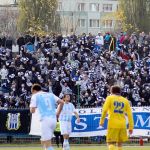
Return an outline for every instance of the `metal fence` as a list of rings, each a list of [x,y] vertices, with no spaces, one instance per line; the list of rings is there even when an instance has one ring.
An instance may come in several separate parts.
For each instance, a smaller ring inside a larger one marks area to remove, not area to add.
[[[36,136],[26,135],[1,135],[0,138],[0,143],[5,144],[19,144],[17,143],[22,144],[40,144],[40,137]],[[84,144],[91,145],[102,145],[106,144],[106,137],[104,136],[95,136],[97,137],[92,137],[76,138],[70,138],[70,143],[74,145],[80,145]],[[124,144],[126,145],[140,145],[141,138],[133,137],[128,139],[130,140]],[[150,138],[146,137],[143,137],[142,140],[144,145],[150,145]],[[53,141],[54,144],[55,142],[55,136],[52,141]]]

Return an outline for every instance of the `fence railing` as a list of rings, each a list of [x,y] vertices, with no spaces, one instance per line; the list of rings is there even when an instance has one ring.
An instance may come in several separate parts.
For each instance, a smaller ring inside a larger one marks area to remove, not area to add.
[[[1,135],[0,138],[0,143],[5,144],[30,144],[28,143],[33,144],[40,144],[40,138],[39,136],[23,135]],[[97,145],[101,145],[106,144],[106,137],[104,136],[97,136],[95,137],[85,137],[81,138],[77,137],[73,138],[70,138],[70,143],[74,145],[79,145],[81,144],[86,145],[84,144],[93,145],[91,144]],[[124,144],[131,145],[140,145],[140,142],[141,138],[135,137],[133,137],[128,139],[130,140]],[[144,145],[150,145],[150,139],[149,137],[146,137],[142,138]],[[52,143],[56,144],[55,138],[55,136],[52,140]]]

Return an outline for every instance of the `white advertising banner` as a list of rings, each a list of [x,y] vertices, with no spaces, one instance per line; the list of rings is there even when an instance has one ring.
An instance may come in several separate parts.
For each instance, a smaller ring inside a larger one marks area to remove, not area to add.
[[[106,135],[107,123],[107,117],[105,120],[104,127],[99,126],[99,121],[101,116],[102,108],[89,108],[87,109],[79,109],[77,110],[80,116],[80,123],[77,123],[75,116],[73,116],[72,123],[72,132],[71,137],[86,137],[97,136],[101,136]],[[132,137],[133,136],[149,136],[150,138],[150,107],[132,107],[134,122],[134,129]],[[31,127],[30,134],[32,135],[36,135],[40,136],[41,135],[40,124],[39,114],[37,110],[32,116]]]

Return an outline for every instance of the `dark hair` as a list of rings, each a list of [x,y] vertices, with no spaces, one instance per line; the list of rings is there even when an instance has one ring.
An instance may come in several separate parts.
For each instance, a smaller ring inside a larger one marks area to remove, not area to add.
[[[113,85],[115,86],[112,86],[110,91],[111,91],[112,94],[121,94],[121,88],[117,85]]]
[[[67,93],[63,95],[63,99],[64,98],[68,95],[71,96],[71,94]]]
[[[41,91],[41,86],[38,84],[33,84],[31,90],[32,91],[38,91],[36,92]]]

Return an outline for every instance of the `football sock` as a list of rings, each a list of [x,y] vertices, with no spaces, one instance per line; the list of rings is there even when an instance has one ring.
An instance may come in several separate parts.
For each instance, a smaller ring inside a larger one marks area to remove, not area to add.
[[[70,150],[70,148],[68,139],[64,139],[63,148],[63,150]]]
[[[117,150],[122,150],[122,147],[117,147]]]
[[[64,143],[68,143],[68,139],[64,139]]]
[[[54,150],[52,146],[50,147],[48,147],[47,150]]]
[[[109,145],[109,150],[116,150],[114,145]]]

